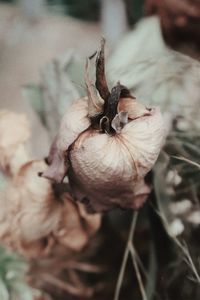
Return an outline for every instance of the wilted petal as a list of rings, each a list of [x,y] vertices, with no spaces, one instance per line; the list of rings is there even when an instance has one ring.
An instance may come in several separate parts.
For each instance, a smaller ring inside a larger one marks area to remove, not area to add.
[[[83,98],[76,101],[73,104],[65,114],[62,120],[61,124],[60,129],[51,147],[49,155],[48,160],[50,166],[46,171],[41,174],[42,176],[53,180],[57,182],[61,182],[66,174],[68,168],[66,159],[67,153],[69,147],[78,137],[78,136],[90,126],[90,121],[88,117],[88,104],[87,99]]]
[[[139,207],[146,197],[147,189],[145,184],[140,185],[140,191],[138,194],[138,184],[152,168],[159,154],[163,141],[163,136],[164,128],[161,115],[159,109],[152,109],[150,115],[131,121],[123,128],[119,134],[115,135],[100,134],[93,129],[82,134],[74,144],[69,154],[69,158],[71,163],[72,168],[69,174],[69,179],[73,190],[77,199],[81,201],[85,198],[89,209],[95,211],[102,211],[110,209],[115,206],[128,207]],[[143,186],[143,192],[141,187]],[[142,195],[140,198],[138,195]]]
[[[22,164],[28,160],[28,154],[24,146],[25,143],[28,139],[30,135],[30,130],[28,122],[25,115],[18,114],[10,111],[0,111],[0,166],[4,171],[8,171],[12,174],[18,171]]]

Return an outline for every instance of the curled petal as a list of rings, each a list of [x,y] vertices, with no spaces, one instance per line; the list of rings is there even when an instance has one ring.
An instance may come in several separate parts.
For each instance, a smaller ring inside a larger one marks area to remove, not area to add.
[[[115,132],[119,133],[124,126],[128,123],[128,112],[124,111],[120,111],[115,117],[112,121],[111,125],[112,127],[115,131]]]
[[[47,170],[41,174],[41,176],[55,181],[57,182],[61,182],[65,176],[68,168],[67,164],[67,160],[66,158],[68,154],[68,149],[83,131],[85,131],[90,125],[90,121],[88,117],[88,104],[87,99],[83,98],[84,99],[77,100],[70,108],[65,114],[61,123],[60,129],[51,147],[49,155],[47,159],[49,166]]]
[[[128,113],[128,118],[133,120],[140,117],[147,115],[150,115],[150,113],[149,109],[145,107],[142,103],[140,103],[132,98],[121,98],[119,103],[118,106],[118,112],[124,111]]]
[[[25,144],[29,138],[30,134],[30,130],[28,122],[25,115],[17,114],[13,112],[9,111],[0,111],[0,166],[4,172],[9,171],[12,175],[18,171],[22,164],[26,162],[29,158],[29,154],[25,148]]]
[[[84,202],[90,211],[103,211],[108,210],[116,206],[137,208],[142,205],[147,193],[147,188],[143,180],[144,176],[151,170],[157,158],[163,143],[163,137],[164,127],[161,115],[159,109],[152,109],[150,115],[141,117],[130,122],[125,125],[121,132],[115,135],[100,134],[94,130],[88,130],[80,136],[74,144],[70,152],[69,157],[71,164],[71,169],[69,173],[69,178],[72,189],[77,199]],[[140,189],[138,189],[138,183],[143,182],[143,192],[140,183]]]

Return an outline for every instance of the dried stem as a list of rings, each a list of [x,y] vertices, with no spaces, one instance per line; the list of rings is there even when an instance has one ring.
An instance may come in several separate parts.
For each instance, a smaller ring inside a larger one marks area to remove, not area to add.
[[[169,226],[165,216],[164,215],[160,210],[160,212],[154,208],[157,214],[159,215],[162,220],[165,227],[166,231],[171,238],[180,249],[182,252],[184,256],[184,260],[194,274],[198,283],[200,283],[200,276],[196,268],[192,258],[190,254],[189,250],[185,242],[181,243],[178,239],[179,238],[173,237],[175,236],[170,235],[170,231],[168,229]]]
[[[104,49],[105,45],[105,40],[106,39],[102,38],[101,43],[101,48],[98,54],[96,61],[96,82],[95,84],[98,91],[102,99],[103,99],[106,101],[107,101],[110,95],[110,92],[108,87],[106,78],[105,73],[105,53]]]
[[[183,241],[183,244],[180,243],[178,239],[175,239],[176,243],[180,248],[183,252],[185,256],[184,260],[186,263],[190,268],[194,274],[198,283],[200,283],[200,276],[196,268],[192,258],[189,251],[187,244]]]
[[[132,242],[136,225],[138,214],[138,212],[134,212],[131,224],[128,238],[124,254],[120,270],[117,282],[114,296],[114,300],[118,300],[119,298],[121,288],[123,280],[126,267],[127,262],[130,249],[129,248],[129,244]]]
[[[128,247],[131,254],[132,259],[134,267],[136,274],[136,275],[140,289],[142,297],[143,300],[147,300],[147,296],[146,293],[142,280],[138,265],[137,261],[136,252],[134,247],[131,241],[130,240]]]
[[[199,170],[200,168],[200,164],[196,163],[196,162],[184,157],[180,156],[171,156],[174,158],[178,160],[186,162],[198,168]]]

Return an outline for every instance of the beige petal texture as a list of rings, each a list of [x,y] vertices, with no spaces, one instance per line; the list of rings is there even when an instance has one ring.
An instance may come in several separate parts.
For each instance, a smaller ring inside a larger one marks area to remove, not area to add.
[[[44,254],[46,248],[48,243],[48,236],[57,225],[60,214],[61,206],[54,200],[53,193],[49,180],[38,178],[37,172],[46,167],[44,162],[40,161],[36,161],[34,162],[30,162],[24,165],[16,176],[8,184],[4,192],[4,204],[6,208],[4,212],[4,220],[1,220],[1,228],[6,226],[7,230],[4,234],[0,233],[1,239],[6,245],[10,246],[12,250],[16,250],[27,256],[31,256]]]
[[[120,133],[122,128],[128,123],[128,112],[124,111],[120,111],[114,118],[112,121],[111,125],[112,127],[115,131],[115,132]]]
[[[159,154],[161,148],[165,140],[165,128],[160,110],[159,108],[152,108],[149,112],[149,114],[140,118],[138,118],[130,122],[125,126],[121,132],[120,138],[122,139],[124,144],[129,150],[130,154],[132,157],[138,173],[137,175],[140,177],[144,177],[152,168]]]
[[[128,117],[131,119],[135,119],[141,117],[145,115],[149,115],[149,109],[148,109],[141,103],[131,98],[121,98],[118,105],[118,112],[124,111],[128,113]]]
[[[63,201],[62,212],[59,224],[55,231],[54,230],[54,235],[57,241],[62,245],[69,249],[79,251],[87,244],[89,237],[95,233],[99,228],[101,224],[101,218],[100,214],[90,215],[87,213],[83,204],[79,204],[75,203],[71,197],[66,193],[63,197]]]
[[[27,241],[37,240],[49,235],[56,226],[57,226],[61,211],[62,208],[60,203],[56,201],[51,184],[48,180],[38,177],[38,171],[46,168],[46,164],[42,161],[33,161],[23,166],[20,171],[17,175],[13,183],[13,188],[17,191],[19,191],[19,195],[18,195],[21,206],[21,210],[19,213],[19,218],[21,233],[22,238]],[[15,192],[11,190],[11,193]]]
[[[4,172],[8,172],[12,174],[16,173],[21,165],[27,161],[28,161],[29,157],[27,150],[25,147],[25,143],[30,136],[30,130],[28,122],[25,115],[21,114],[17,114],[13,112],[1,110],[0,113],[0,166]]]
[[[24,165],[14,179],[8,183],[4,195],[1,195],[1,202],[4,208],[0,216],[0,237],[1,243],[13,250],[17,251],[27,257],[37,257],[37,255],[45,256],[52,253],[53,249],[59,245],[63,246],[67,250],[79,251],[86,246],[91,236],[97,231],[100,226],[101,220],[101,216],[97,214],[93,216],[87,214],[83,206],[75,203],[68,193],[64,193],[60,199],[56,197],[50,181],[44,178],[38,177],[37,172],[46,168],[46,164],[42,161],[33,161]]]
[[[66,172],[61,175],[68,175],[69,182],[72,193],[77,200],[85,204],[89,212],[101,212],[117,207],[138,209],[145,201],[150,190],[144,181],[145,175],[152,169],[162,147],[165,137],[165,131],[162,117],[158,108],[148,108],[139,102],[132,96],[127,88],[119,82],[109,91],[105,74],[105,68],[104,49],[105,41],[103,38],[101,42],[101,47],[96,59],[96,79],[95,83],[96,89],[104,101],[100,107],[88,73],[88,64],[86,67],[86,88],[88,92],[88,97],[74,103],[65,115],[56,139],[56,143],[53,143],[48,160],[50,167],[42,176],[56,180],[61,179],[58,163],[59,159],[66,168]]]
[[[122,132],[113,136],[105,134],[101,134],[94,130],[87,131],[80,136],[74,144],[70,152],[71,171],[69,173],[69,178],[76,197],[81,201],[85,201],[88,207],[93,211],[100,211],[109,209],[117,204],[122,207],[140,207],[135,202],[134,196],[136,192],[136,185],[151,169],[157,158],[163,142],[163,134],[164,128],[161,115],[159,109],[152,109],[149,115],[129,122],[121,131]]]
[[[53,143],[49,154],[48,159],[50,166],[45,172],[41,175],[49,179],[53,179],[54,181],[61,182],[66,174],[67,170],[66,157],[66,152],[69,147],[78,137],[82,131],[86,130],[90,125],[90,121],[88,117],[88,103],[87,98],[83,98],[74,102],[65,114],[62,120],[61,124],[60,129]]]

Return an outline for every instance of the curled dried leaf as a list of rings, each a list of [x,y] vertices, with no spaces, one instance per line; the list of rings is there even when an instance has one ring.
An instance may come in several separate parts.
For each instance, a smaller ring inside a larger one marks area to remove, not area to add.
[[[97,94],[94,84],[92,82],[89,77],[89,72],[90,62],[89,58],[86,62],[86,69],[85,80],[86,88],[88,96],[88,115],[89,117],[93,117],[100,113],[101,113],[104,102]]]
[[[105,45],[105,40],[103,37],[101,41],[101,46],[100,50],[97,55],[96,64],[96,87],[102,99],[104,99],[106,102],[110,94],[108,86],[105,74],[105,61],[104,63],[105,57],[105,53],[104,49]]]

